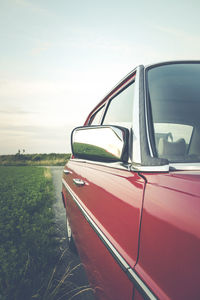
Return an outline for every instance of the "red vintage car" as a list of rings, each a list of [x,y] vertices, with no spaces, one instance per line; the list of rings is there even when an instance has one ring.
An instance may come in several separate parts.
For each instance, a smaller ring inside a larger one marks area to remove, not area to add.
[[[72,147],[72,156],[65,166],[62,179],[63,187],[62,191],[67,217],[69,243],[74,242],[86,269],[91,286],[95,289],[96,299],[126,300],[157,299],[200,299],[200,61],[176,61],[145,66],[138,66],[110,91],[89,115],[84,125],[73,130],[71,139]]]

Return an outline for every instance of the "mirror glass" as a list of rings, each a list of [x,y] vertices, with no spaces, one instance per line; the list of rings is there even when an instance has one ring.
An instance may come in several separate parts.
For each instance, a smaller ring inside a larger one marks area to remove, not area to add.
[[[72,134],[72,151],[74,156],[78,158],[83,158],[92,160],[109,161],[118,161],[122,160],[123,155],[125,146],[125,140],[127,136],[127,129],[113,126],[97,126],[93,127],[92,126],[88,127],[80,127],[75,129]]]

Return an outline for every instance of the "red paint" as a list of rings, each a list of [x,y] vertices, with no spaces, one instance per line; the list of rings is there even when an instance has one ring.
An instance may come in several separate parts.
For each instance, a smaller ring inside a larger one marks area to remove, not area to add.
[[[139,275],[159,299],[200,299],[199,277],[200,263],[199,255],[200,251],[200,224],[199,220],[200,204],[200,189],[199,184],[200,172],[174,172],[167,174],[143,174],[147,181],[145,192],[140,238],[139,259],[135,269]],[[109,239],[126,261],[133,267],[137,258],[138,237],[144,182],[136,173],[108,168],[101,166],[86,164],[81,169],[81,164],[71,160],[67,166],[72,173],[64,176],[85,209],[102,231]],[[83,262],[86,266],[92,286],[101,285],[97,290],[98,299],[131,299],[132,284],[87,222],[64,188],[67,209],[76,242]],[[71,180],[78,177],[86,182],[85,187],[76,187]],[[136,290],[134,299],[142,299],[142,295]],[[124,282],[123,287],[120,283],[120,293],[117,287],[120,282]]]
[[[132,299],[137,300],[144,300],[144,298],[141,294],[136,288],[134,291],[134,298]]]
[[[67,214],[70,220],[73,230],[73,234],[81,259],[86,269],[90,283],[95,290],[95,295],[97,299],[104,300],[114,299],[117,300],[127,300],[132,299],[133,285],[127,276],[114,259],[92,228],[89,226],[87,221],[77,207],[74,201],[68,196]],[[112,224],[112,219],[110,221]]]
[[[147,182],[145,193],[140,242],[139,259],[136,269],[143,279],[152,289],[155,294],[161,299],[200,299],[199,275],[200,265],[200,260],[199,256],[200,250],[200,176],[200,172],[175,172],[168,174],[145,174]]]
[[[101,166],[84,163],[84,169],[79,162],[70,161],[67,166],[71,173],[70,175],[65,175],[67,182],[76,195],[79,197],[80,202],[98,226],[132,268],[137,261],[139,230],[142,204],[144,184],[144,180],[139,177],[137,173],[133,173],[127,170],[119,170]],[[78,178],[84,180],[86,183],[84,187],[78,187],[74,185],[73,178]]]

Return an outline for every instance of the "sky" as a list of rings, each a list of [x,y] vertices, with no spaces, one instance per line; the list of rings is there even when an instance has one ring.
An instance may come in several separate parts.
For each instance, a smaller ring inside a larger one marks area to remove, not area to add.
[[[0,145],[0,154],[14,154],[23,149],[28,153],[70,153],[70,136],[72,128],[83,125],[89,113],[116,84],[128,73],[138,65],[178,59],[200,59],[200,20],[199,16],[200,0],[170,0],[166,1],[158,0],[126,0],[120,1],[112,0],[0,0]]]

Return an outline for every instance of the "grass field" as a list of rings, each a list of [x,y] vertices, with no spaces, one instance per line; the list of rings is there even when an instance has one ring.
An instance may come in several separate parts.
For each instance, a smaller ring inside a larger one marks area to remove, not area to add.
[[[0,155],[0,166],[50,166],[64,166],[69,158],[71,154],[54,153],[46,154],[47,153],[41,154],[20,154],[18,153],[14,155]]]
[[[55,237],[54,215],[52,210],[53,196],[53,191],[50,172],[47,168],[25,167],[1,167],[0,168],[0,262],[0,299],[4,300],[39,299],[44,299],[44,297],[49,278],[58,258],[57,245]]]

